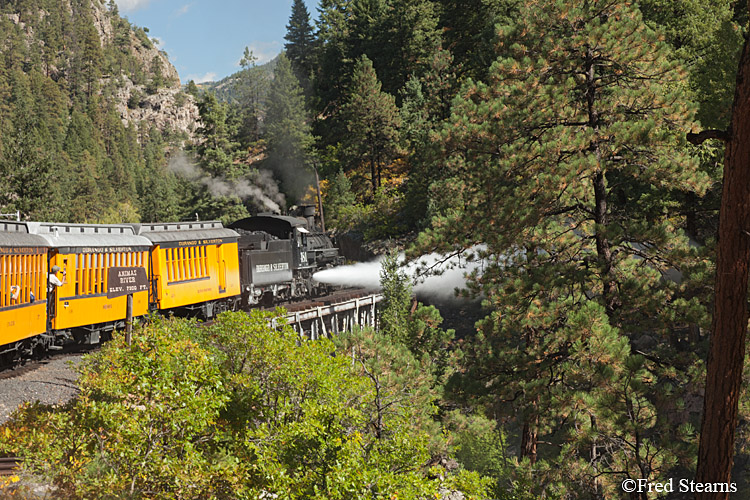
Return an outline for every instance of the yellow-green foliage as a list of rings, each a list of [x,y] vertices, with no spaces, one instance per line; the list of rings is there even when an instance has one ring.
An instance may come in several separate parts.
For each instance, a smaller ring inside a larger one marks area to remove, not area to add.
[[[62,408],[33,405],[23,408],[0,432],[6,439],[0,445],[0,453],[23,455],[25,471],[55,485],[58,498],[148,498],[199,499],[260,498],[265,492],[283,498],[353,499],[358,498],[434,498],[440,487],[459,483],[473,498],[481,498],[486,484],[479,478],[463,472],[457,479],[429,470],[428,434],[411,426],[394,425],[387,434],[376,435],[372,427],[372,404],[375,395],[372,381],[350,357],[340,355],[331,341],[302,342],[275,312],[225,313],[212,325],[200,327],[188,320],[158,320],[136,330],[132,347],[119,336],[85,360],[79,368],[80,397]],[[399,410],[398,422],[413,421],[424,409],[405,406]],[[270,328],[272,321],[282,326]]]

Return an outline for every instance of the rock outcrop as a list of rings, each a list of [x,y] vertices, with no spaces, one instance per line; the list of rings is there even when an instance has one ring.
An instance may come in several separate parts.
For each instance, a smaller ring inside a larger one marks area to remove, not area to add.
[[[181,84],[177,71],[168,59],[167,54],[159,49],[147,36],[141,28],[130,27],[127,51],[137,62],[138,67],[151,79],[157,71],[161,73],[160,84],[156,86],[138,82],[144,79],[124,72],[120,74],[106,75],[100,79],[101,89],[108,89],[107,98],[115,100],[114,104],[125,125],[135,125],[144,132],[154,126],[161,130],[168,130],[184,134],[191,139],[199,119],[199,112],[193,97],[181,91]],[[99,37],[101,47],[114,43],[117,35],[116,23],[122,20],[108,10],[103,0],[91,0],[91,10],[93,25]],[[17,14],[8,14],[6,18],[24,30],[29,45],[45,45],[42,41],[36,39],[33,28]],[[45,72],[54,76],[55,80],[70,77],[65,71],[51,65],[45,67]],[[73,7],[70,0],[63,0],[60,6],[73,16]],[[49,14],[42,10],[39,13],[40,19]]]
[[[184,133],[191,139],[199,121],[199,113],[193,96],[183,93],[179,86],[159,89],[156,93],[150,95],[145,92],[143,85],[135,85],[128,80],[124,86],[118,91],[116,106],[124,122],[137,125],[142,128],[154,126],[161,130],[170,130]]]
[[[124,123],[142,127],[156,127],[161,130],[168,130],[185,133],[191,139],[199,118],[199,112],[193,97],[182,92],[178,72],[169,60],[166,53],[153,44],[146,44],[133,32],[130,32],[130,50],[141,66],[151,74],[155,72],[154,61],[158,59],[164,86],[149,92],[146,84],[135,84],[128,74],[119,75],[122,82],[115,94],[117,108]],[[103,5],[94,0],[94,23],[103,43],[111,42],[114,35],[111,17]]]

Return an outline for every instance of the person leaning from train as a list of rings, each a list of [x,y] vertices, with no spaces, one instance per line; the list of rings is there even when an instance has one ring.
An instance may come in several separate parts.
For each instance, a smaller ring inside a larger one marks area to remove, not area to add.
[[[63,280],[61,281],[56,275],[61,271],[58,265],[53,265],[48,276],[48,295],[52,295],[56,287],[59,287],[66,283],[66,273],[67,272],[63,271]]]

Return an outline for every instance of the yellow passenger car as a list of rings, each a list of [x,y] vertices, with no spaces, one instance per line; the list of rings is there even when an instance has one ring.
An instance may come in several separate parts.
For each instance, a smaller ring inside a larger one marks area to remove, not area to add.
[[[57,276],[63,284],[59,286],[50,285],[49,313],[51,330],[57,335],[70,333],[78,342],[97,343],[102,335],[107,336],[115,329],[123,326],[127,311],[127,296],[108,298],[108,269],[115,267],[141,267],[148,270],[150,241],[135,234],[133,227],[129,225],[68,224],[44,223],[28,223],[30,232],[43,238],[49,245],[49,270],[58,265],[60,270]],[[142,316],[148,313],[148,291],[133,293],[133,317]]]
[[[26,223],[18,222],[0,221],[0,355],[10,362],[22,354],[32,354],[36,349],[46,347],[51,343],[52,337],[46,335],[47,303],[46,298],[47,255],[49,245],[44,239],[29,233]]]
[[[239,302],[240,288],[239,273],[238,234],[216,221],[197,222],[140,224],[134,226],[136,233],[148,239],[152,243],[150,276],[152,280],[152,291],[151,300],[154,308],[161,310],[180,309],[210,317],[223,310],[235,308]]]

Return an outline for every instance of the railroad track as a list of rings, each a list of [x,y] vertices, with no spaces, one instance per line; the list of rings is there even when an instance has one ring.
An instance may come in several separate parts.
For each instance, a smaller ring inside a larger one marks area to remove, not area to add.
[[[278,306],[283,307],[290,313],[309,309],[322,306],[326,306],[353,299],[366,296],[372,292],[360,289],[347,289],[333,292],[328,295],[314,298],[314,299],[297,302],[289,302],[277,304]],[[269,308],[265,310],[273,310],[276,306]]]
[[[88,352],[99,347],[99,344],[91,345],[86,345],[70,344],[58,351],[48,351],[43,359],[30,359],[24,360],[22,364],[13,367],[7,366],[0,368],[0,381],[5,380],[12,379],[34,371],[49,363],[53,358],[63,358],[69,356]]]
[[[262,310],[274,310],[277,306],[284,307],[289,314],[293,313],[327,306],[365,296],[372,293],[362,289],[346,289],[335,291],[327,295],[307,300],[299,301],[283,302]],[[69,344],[59,351],[49,351],[44,359],[39,360],[33,359],[26,360],[23,364],[13,367],[6,367],[0,370],[0,381],[15,378],[38,369],[48,363],[51,358],[64,357],[73,354],[78,354],[97,349],[101,344],[83,345]],[[211,325],[214,320],[206,320],[203,325]]]
[[[11,476],[17,474],[21,463],[22,459],[15,457],[0,457],[0,476]]]
[[[44,364],[44,361],[36,360],[28,360],[24,364],[11,368],[7,367],[1,370],[0,371],[0,381],[9,379],[14,378],[35,370]]]

